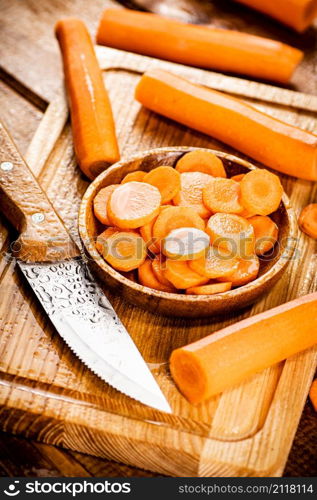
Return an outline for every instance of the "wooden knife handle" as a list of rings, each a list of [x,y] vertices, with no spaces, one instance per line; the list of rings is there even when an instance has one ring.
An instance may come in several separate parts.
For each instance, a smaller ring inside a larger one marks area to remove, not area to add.
[[[0,209],[21,234],[14,245],[15,254],[22,260],[26,262],[37,262],[61,260],[79,255],[79,250],[69,235],[66,229],[54,210],[48,199],[17,149],[12,139],[4,126],[0,122]]]

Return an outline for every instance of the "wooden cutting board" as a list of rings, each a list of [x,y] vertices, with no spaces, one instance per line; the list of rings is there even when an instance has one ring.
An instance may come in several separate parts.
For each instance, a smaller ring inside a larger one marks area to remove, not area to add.
[[[316,242],[299,233],[295,256],[283,278],[269,294],[251,308],[220,318],[197,320],[174,319],[151,314],[126,303],[117,295],[104,290],[142,353],[173,409],[173,415],[167,415],[144,406],[114,390],[90,372],[68,349],[49,322],[8,253],[9,239],[5,228],[0,226],[1,264],[0,345],[0,426],[3,430],[31,437],[45,442],[112,459],[161,473],[180,476],[280,476],[282,472],[317,363],[317,349],[311,349],[260,373],[202,405],[193,408],[179,393],[171,380],[167,363],[172,349],[198,339],[222,327],[296,297],[316,290]],[[204,84],[239,95],[259,108],[279,118],[312,131],[316,130],[316,98],[282,89],[134,55],[98,47],[97,52],[112,102],[122,156],[154,147],[182,145],[209,147],[239,154],[214,140],[144,110],[132,97],[141,72],[151,66],[160,66]],[[74,158],[65,98],[62,90],[60,96],[49,106],[26,154],[27,161],[70,231],[77,237],[77,217],[80,200],[88,184],[77,167]],[[316,187],[312,183],[281,176],[283,184],[297,212],[316,197]]]

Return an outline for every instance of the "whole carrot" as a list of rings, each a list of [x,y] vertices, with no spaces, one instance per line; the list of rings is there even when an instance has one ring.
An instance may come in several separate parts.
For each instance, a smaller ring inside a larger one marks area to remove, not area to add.
[[[170,362],[171,373],[180,390],[190,402],[197,404],[239,383],[256,372],[260,371],[312,346],[317,343],[317,293],[312,293],[232,325],[191,344],[173,351]]]
[[[317,14],[317,0],[235,0],[237,1],[262,12],[276,19],[282,23],[291,27],[300,32],[303,31],[311,25]]]
[[[120,10],[108,9],[103,12],[97,34],[97,42],[104,45],[189,65],[244,74],[259,78],[285,83],[289,81],[296,67],[300,62],[303,56],[301,51],[280,42],[236,31],[187,24],[149,13],[137,12],[126,9]]]
[[[178,122],[212,136],[270,167],[287,174],[300,178],[310,180],[317,180],[317,136],[309,132],[283,122],[261,112],[242,101],[220,92],[205,88],[163,70],[151,70],[143,75],[136,89],[135,98],[149,109]]]
[[[62,54],[66,86],[69,100],[74,146],[77,159],[81,170],[92,180],[110,165],[119,160],[119,154],[111,106],[98,64],[90,36],[83,22],[77,19],[62,19],[56,25],[55,30]]]

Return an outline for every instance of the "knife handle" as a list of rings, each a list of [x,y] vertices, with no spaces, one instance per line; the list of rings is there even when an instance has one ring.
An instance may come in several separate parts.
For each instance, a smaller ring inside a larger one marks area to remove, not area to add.
[[[54,210],[48,199],[20,154],[8,132],[0,121],[0,209],[21,234],[14,244],[15,255],[25,262],[37,262],[61,260],[79,255],[79,250],[69,235],[66,229]]]

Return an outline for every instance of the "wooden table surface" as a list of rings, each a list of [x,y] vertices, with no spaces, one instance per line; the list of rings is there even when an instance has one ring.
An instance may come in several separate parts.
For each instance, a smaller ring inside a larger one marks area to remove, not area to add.
[[[94,35],[100,14],[106,5],[116,5],[110,0],[24,0],[1,0],[1,28],[0,32],[1,60],[0,105],[1,117],[13,136],[22,153],[26,151],[28,145],[49,102],[55,97],[62,78],[60,61],[57,44],[53,34],[53,27],[57,19],[68,16],[76,16],[83,19]],[[22,438],[0,433],[0,475],[5,476],[142,476],[152,476],[155,474],[116,463],[38,443]],[[302,35],[298,35],[267,18],[231,2],[210,1],[202,2],[195,0],[174,0],[173,5],[173,15],[188,21],[194,21],[194,14],[198,12],[200,21],[213,23],[219,27],[233,28],[279,39],[305,50],[305,61],[294,77],[292,89],[317,95],[316,75],[317,71],[317,25]],[[307,402],[285,471],[285,476],[315,476],[313,451],[317,446],[317,420],[310,403]],[[143,0],[134,3],[139,7],[151,9],[158,12],[163,2],[156,0]]]

